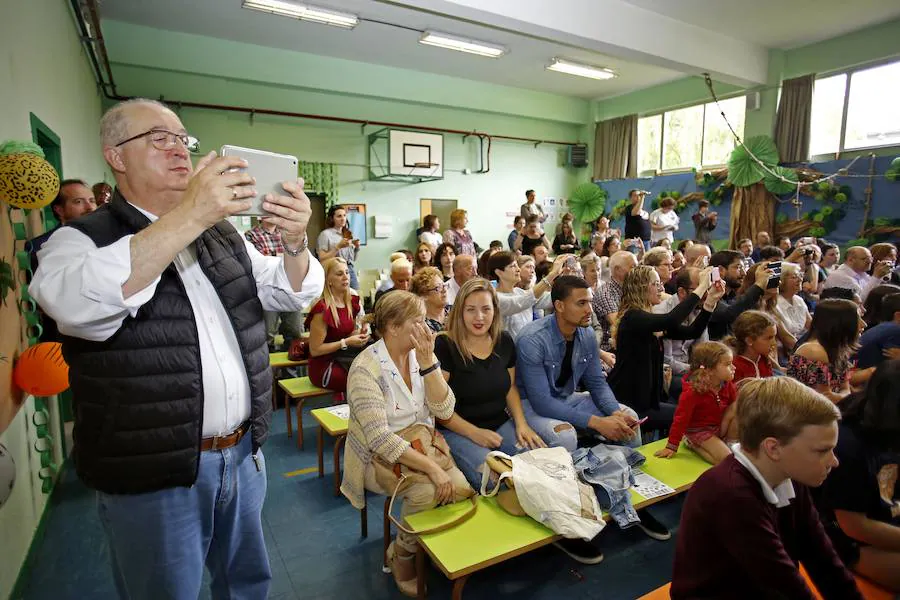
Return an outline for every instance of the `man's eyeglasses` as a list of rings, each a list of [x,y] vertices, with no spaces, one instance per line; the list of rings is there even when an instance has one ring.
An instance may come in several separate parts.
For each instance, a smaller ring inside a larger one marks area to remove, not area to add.
[[[117,144],[117,148],[129,142],[146,137],[149,137],[154,148],[161,151],[166,151],[174,149],[178,141],[191,153],[199,151],[199,142],[197,138],[185,134],[181,134],[161,129],[152,129],[127,139]]]

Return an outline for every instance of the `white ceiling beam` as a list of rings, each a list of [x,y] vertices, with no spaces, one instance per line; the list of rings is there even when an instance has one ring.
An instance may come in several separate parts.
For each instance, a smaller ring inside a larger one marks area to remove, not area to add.
[[[622,0],[451,0],[390,0],[391,3],[440,14],[448,17],[477,22],[493,27],[565,43],[634,62],[650,64],[694,75],[708,71],[716,80],[741,86],[763,85],[767,81],[768,50],[763,46],[736,39],[716,29],[726,25],[717,22],[711,14],[709,29],[685,23],[630,4]],[[740,27],[740,23],[729,23],[728,26]],[[748,3],[748,10],[752,10],[752,3]]]

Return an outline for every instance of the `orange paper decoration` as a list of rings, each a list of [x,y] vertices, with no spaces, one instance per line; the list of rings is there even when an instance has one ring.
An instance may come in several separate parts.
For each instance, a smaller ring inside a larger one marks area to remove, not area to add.
[[[29,394],[36,396],[53,396],[69,388],[68,374],[69,368],[63,357],[60,342],[43,342],[30,347],[18,358],[14,366],[13,379],[17,387]]]

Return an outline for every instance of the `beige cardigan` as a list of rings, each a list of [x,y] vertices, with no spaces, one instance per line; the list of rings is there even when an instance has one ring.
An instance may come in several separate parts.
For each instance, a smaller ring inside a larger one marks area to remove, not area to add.
[[[396,433],[387,419],[386,402],[390,399],[385,395],[389,388],[381,364],[376,355],[377,347],[384,348],[382,340],[362,351],[353,362],[348,375],[347,396],[350,412],[347,439],[344,452],[344,470],[341,490],[355,508],[362,509],[365,505],[365,472],[375,455],[390,464],[394,464],[410,445]],[[425,398],[426,405],[433,415],[440,419],[448,419],[452,416],[455,405],[455,397],[448,385],[446,396],[437,400]],[[420,376],[415,368],[412,377]]]

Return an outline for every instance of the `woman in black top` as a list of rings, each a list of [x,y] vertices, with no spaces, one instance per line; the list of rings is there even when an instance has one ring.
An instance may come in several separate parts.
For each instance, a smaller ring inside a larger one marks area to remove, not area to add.
[[[832,470],[822,487],[813,492],[823,525],[839,555],[847,567],[894,592],[900,592],[900,507],[895,499],[898,491],[898,465],[900,452],[900,361],[883,361],[871,378],[865,391],[852,396],[840,404],[843,416],[834,453],[840,463],[838,468]]]
[[[577,241],[573,232],[572,226],[570,222],[563,222],[561,225],[561,230],[559,234],[555,236],[552,246],[554,253],[558,255],[574,253],[578,248]]]
[[[515,381],[516,352],[512,338],[503,331],[497,295],[490,283],[478,277],[467,282],[461,287],[447,320],[446,331],[435,339],[435,353],[441,365],[441,370],[456,398],[455,411],[451,418],[440,423],[457,465],[476,490],[480,487],[482,465],[487,454],[494,449],[511,455],[531,448],[546,447],[545,443],[527,422]]]
[[[695,339],[703,332],[716,305],[725,292],[724,282],[719,281],[713,287],[710,280],[711,268],[704,269],[699,276],[700,282],[696,289],[668,314],[651,314],[652,306],[660,303],[663,286],[655,269],[649,266],[641,265],[633,269],[624,280],[618,320],[613,332],[616,354],[616,363],[608,377],[608,382],[618,401],[632,407],[640,417],[648,417],[644,430],[668,430],[674,415],[675,405],[663,401],[665,394],[663,366],[663,337],[671,339]],[[689,326],[682,325],[700,301],[706,295],[701,311]]]

